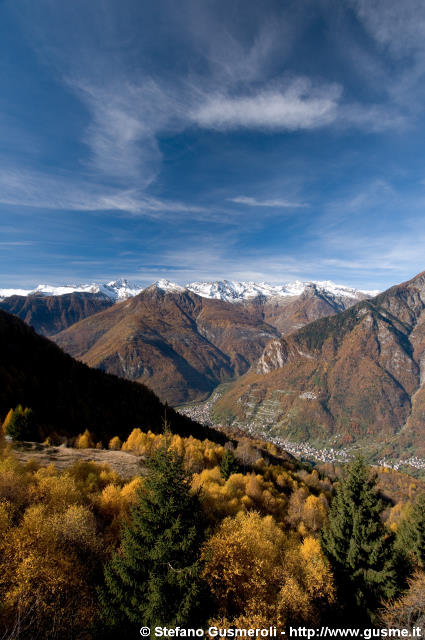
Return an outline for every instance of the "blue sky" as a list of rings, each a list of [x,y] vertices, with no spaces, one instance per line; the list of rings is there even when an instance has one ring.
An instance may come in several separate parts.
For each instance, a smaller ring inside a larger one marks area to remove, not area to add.
[[[165,277],[178,282],[220,278],[277,282],[296,279],[328,279],[365,288],[385,288],[425,270],[425,4],[419,0],[255,0],[72,0],[1,0],[0,7],[0,281],[1,287],[112,279],[123,276],[147,283]]]

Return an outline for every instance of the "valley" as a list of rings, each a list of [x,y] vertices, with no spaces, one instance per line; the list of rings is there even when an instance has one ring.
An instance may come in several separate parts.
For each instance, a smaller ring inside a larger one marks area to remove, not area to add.
[[[425,276],[420,274],[411,280],[376,296],[331,283],[287,283],[281,286],[227,281],[208,283],[197,282],[183,286],[162,280],[142,289],[124,280],[101,285],[81,285],[71,292],[66,287],[50,288],[44,286],[26,296],[6,296],[1,304],[43,333],[52,332],[50,336],[62,350],[89,366],[131,381],[148,385],[162,401],[179,408],[179,412],[208,427],[237,430],[275,442],[297,456],[311,460],[343,462],[360,448],[370,459],[395,468],[423,469],[425,454],[422,438],[425,396],[422,390],[425,325]]]

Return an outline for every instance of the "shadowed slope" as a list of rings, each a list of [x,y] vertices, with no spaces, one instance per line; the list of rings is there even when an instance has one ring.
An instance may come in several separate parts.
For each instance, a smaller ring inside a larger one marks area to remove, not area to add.
[[[38,335],[22,321],[4,311],[0,311],[0,414],[3,418],[11,407],[21,404],[32,408],[41,430],[40,435],[42,437],[53,431],[66,435],[75,435],[87,428],[105,442],[115,434],[125,439],[133,427],[138,426],[158,432],[162,429],[162,423],[165,413],[173,431],[182,435],[192,435],[200,438],[223,439],[221,435],[186,418],[165,407],[151,390],[142,385],[124,380],[90,368],[66,355],[52,341]]]

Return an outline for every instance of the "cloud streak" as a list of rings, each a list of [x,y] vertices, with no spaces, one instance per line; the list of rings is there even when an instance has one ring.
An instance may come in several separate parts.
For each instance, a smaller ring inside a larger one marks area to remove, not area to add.
[[[141,191],[133,189],[121,190],[94,184],[82,180],[75,182],[74,176],[53,175],[35,171],[27,171],[16,169],[0,169],[0,203],[9,205],[58,210],[77,211],[110,211],[127,212],[132,214],[155,218],[161,213],[205,213],[206,209],[179,202],[164,200],[148,196]]]
[[[309,206],[305,203],[294,202],[282,199],[269,199],[261,200],[251,197],[241,196],[237,196],[239,197],[229,198],[228,200],[235,203],[252,207],[259,207],[282,208],[301,208]]]
[[[313,87],[307,79],[297,79],[282,91],[268,89],[262,90],[252,95],[231,97],[222,95],[208,97],[205,103],[191,113],[192,118],[199,126],[223,130],[238,128],[246,128],[291,131],[302,129],[313,129],[329,125],[337,119],[338,103],[343,89],[336,85],[330,85],[318,88]]]

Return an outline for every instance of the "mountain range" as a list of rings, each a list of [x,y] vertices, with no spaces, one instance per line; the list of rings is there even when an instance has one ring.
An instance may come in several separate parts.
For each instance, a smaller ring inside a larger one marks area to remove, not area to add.
[[[230,302],[219,298],[204,297],[177,285],[155,283],[130,299],[114,305],[73,325],[52,337],[58,345],[68,353],[88,364],[114,374],[147,384],[163,399],[174,405],[204,398],[220,383],[231,380],[245,373],[258,359],[269,342],[317,318],[337,313],[366,295],[358,292],[340,296],[326,291],[314,284],[307,285],[299,295],[258,295]]]
[[[68,353],[90,365],[125,378],[147,384],[165,401],[175,404],[204,398],[221,382],[231,380],[247,371],[257,360],[268,342],[292,331],[315,319],[342,311],[368,295],[364,292],[330,282],[298,282],[275,285],[225,281],[191,283],[184,287],[162,279],[139,292],[136,285],[123,280],[100,284],[53,287],[41,285],[25,296],[15,294],[4,298],[0,303],[0,308],[16,315],[29,324],[40,334],[51,337]]]
[[[307,287],[314,285],[327,295],[357,299],[367,296],[371,297],[380,291],[361,291],[348,286],[335,284],[331,281],[310,281],[304,282],[298,281],[288,282],[278,285],[274,285],[263,282],[259,283],[251,282],[240,282],[227,280],[210,282],[193,282],[182,286],[164,279],[162,279],[152,284],[162,291],[190,291],[203,297],[223,300],[229,302],[240,302],[260,296],[269,297],[281,297],[301,295]],[[114,302],[121,301],[139,294],[147,287],[138,282],[131,282],[126,279],[122,278],[107,283],[69,284],[56,286],[45,284],[41,284],[32,289],[24,289],[0,288],[0,300],[14,296],[20,296],[25,297],[31,295],[54,296],[60,296],[73,293],[90,294],[110,299]]]

